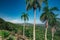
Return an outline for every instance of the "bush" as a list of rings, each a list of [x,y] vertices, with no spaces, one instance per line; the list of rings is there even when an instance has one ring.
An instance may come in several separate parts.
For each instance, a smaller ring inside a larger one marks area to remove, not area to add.
[[[10,38],[6,40],[13,40],[13,37],[8,37]]]
[[[11,34],[7,31],[3,31],[3,37],[5,38],[9,36]]]

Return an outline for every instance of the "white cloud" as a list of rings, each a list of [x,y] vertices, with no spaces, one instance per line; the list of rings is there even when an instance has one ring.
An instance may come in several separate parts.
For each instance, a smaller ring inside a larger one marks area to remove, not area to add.
[[[7,21],[13,23],[24,23],[24,21],[20,19],[7,19],[9,20],[5,19]],[[40,20],[36,20],[36,24],[43,24]],[[32,23],[33,25],[34,21],[35,20],[30,20],[26,22],[28,23]]]
[[[10,20],[10,22],[15,23],[20,23],[20,20],[16,19],[14,20]]]
[[[19,19],[13,19],[11,20],[5,20],[12,23],[23,23],[23,21]]]

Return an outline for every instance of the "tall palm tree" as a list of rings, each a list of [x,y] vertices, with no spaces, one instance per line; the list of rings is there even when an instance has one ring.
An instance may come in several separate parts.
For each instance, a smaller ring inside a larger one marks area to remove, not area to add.
[[[43,9],[43,12],[41,16],[40,17],[41,21],[45,22],[46,27],[45,32],[45,40],[47,40],[47,34],[48,24],[49,20],[53,18],[54,15],[53,11],[58,11],[59,9],[55,7],[49,8],[48,4],[48,0],[44,0],[45,6]]]
[[[42,14],[40,18],[42,22],[45,22],[46,29],[45,30],[45,40],[47,40],[47,32],[48,26],[48,22],[50,18],[49,17],[53,18],[51,17],[53,16],[49,13],[45,13],[47,12],[43,13]],[[48,14],[49,14],[49,15],[48,16]]]
[[[55,7],[51,8],[47,8],[49,7],[47,6],[43,8],[43,12],[44,11],[40,17],[40,18],[43,23],[44,21],[46,26],[45,33],[45,40],[47,40],[47,35],[48,23],[50,20],[51,19],[52,19],[54,15],[53,11],[57,10],[55,11],[59,10]]]
[[[26,0],[26,9],[29,10],[33,8],[34,14],[34,22],[33,33],[33,40],[35,40],[35,30],[36,18],[36,10],[38,7],[40,11],[41,3],[44,1],[42,0]]]
[[[24,24],[23,31],[23,38],[25,34],[25,25],[26,21],[28,21],[29,20],[28,15],[27,13],[23,12],[21,16],[21,19],[24,20]]]
[[[58,22],[59,18],[57,18],[57,15],[54,15],[53,20],[52,18],[49,22],[49,24],[52,28],[51,27],[52,35],[52,40],[54,40],[54,34],[56,30],[57,25],[58,27],[59,20]]]

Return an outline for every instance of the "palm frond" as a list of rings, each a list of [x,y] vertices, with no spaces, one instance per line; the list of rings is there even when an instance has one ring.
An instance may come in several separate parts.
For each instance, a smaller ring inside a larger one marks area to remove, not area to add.
[[[53,12],[49,12],[48,15],[50,20],[55,17],[55,14]]]
[[[58,20],[57,16],[59,16],[57,14],[53,14],[53,16],[49,21],[49,25],[52,26],[58,25],[58,21],[57,18]]]
[[[28,3],[32,4],[34,0],[26,0],[26,4],[30,4]]]
[[[39,0],[39,4],[42,5],[42,2],[45,0]]]
[[[26,7],[27,11],[31,9],[32,7],[33,6],[29,4],[28,3]]]
[[[41,4],[38,0],[36,3],[37,3],[37,6],[40,12],[41,7]]]
[[[49,11],[48,7],[44,7],[43,10],[43,11],[48,12]]]
[[[30,0],[26,0],[26,5],[29,1]]]
[[[44,1],[42,0],[26,0],[26,6],[27,4],[26,9],[29,10],[33,8],[34,9],[38,8],[40,10],[42,2]]]
[[[45,0],[43,1],[46,7],[48,7],[48,0]]]
[[[50,11],[58,11],[60,10],[56,7],[52,7],[54,8],[50,8]]]
[[[40,19],[43,23],[46,19],[46,14],[44,13],[42,13],[41,17],[40,15]]]
[[[29,20],[28,15],[28,14],[23,12],[21,16],[21,19],[25,21]]]

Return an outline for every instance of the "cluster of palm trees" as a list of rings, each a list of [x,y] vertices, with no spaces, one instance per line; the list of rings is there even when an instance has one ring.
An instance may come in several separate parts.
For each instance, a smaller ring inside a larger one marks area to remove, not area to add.
[[[52,11],[58,11],[59,9],[55,7],[51,8],[49,8],[48,4],[48,0],[26,0],[26,7],[27,11],[31,9],[33,9],[34,13],[34,20],[33,33],[33,40],[35,40],[36,35],[35,37],[35,31],[36,19],[36,9],[39,8],[37,9],[41,10],[42,1],[45,5],[45,8],[44,6],[43,11],[40,17],[40,20],[43,22],[45,22],[45,27],[46,25],[45,32],[45,40],[47,40],[47,32],[48,26],[52,26],[51,31],[52,29],[52,40],[53,40],[55,29],[56,26],[58,21],[56,20],[59,19],[55,16],[58,16]],[[24,11],[21,17],[22,20],[23,18],[24,22],[23,33],[23,37],[25,34],[25,24],[28,19],[29,21],[28,17],[29,18],[27,13],[24,13]]]

